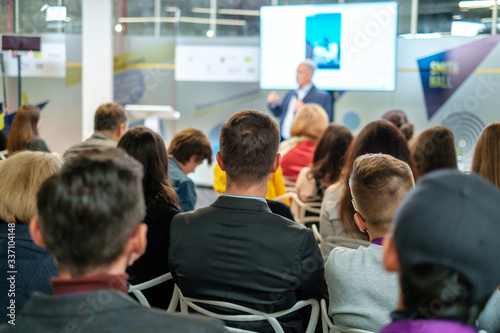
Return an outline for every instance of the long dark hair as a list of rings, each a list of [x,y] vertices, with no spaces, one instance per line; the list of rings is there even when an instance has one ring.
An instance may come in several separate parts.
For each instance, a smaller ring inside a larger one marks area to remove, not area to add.
[[[144,169],[143,188],[146,206],[148,206],[162,198],[175,205],[178,206],[178,197],[171,184],[168,174],[168,160],[166,147],[163,140],[160,135],[147,128],[142,126],[138,126],[131,129],[125,133],[119,141],[117,146],[125,150],[131,156],[138,160],[143,165]]]
[[[347,127],[333,123],[328,126],[316,147],[313,159],[313,165],[309,174],[312,178],[319,179],[327,179],[331,184],[337,181],[341,172],[344,160],[344,156],[353,139],[353,135]]]
[[[390,155],[407,163],[412,171],[415,181],[419,175],[413,158],[410,152],[406,139],[397,127],[390,122],[385,120],[377,120],[369,123],[365,126],[353,141],[346,153],[345,162],[341,178],[341,180],[344,184],[344,188],[340,204],[340,212],[341,224],[346,232],[352,236],[358,235],[358,238],[368,239],[368,235],[359,231],[353,217],[355,212],[351,202],[352,198],[349,185],[349,178],[353,168],[354,160],[359,156],[369,153],[381,153]]]
[[[32,105],[22,105],[16,113],[10,130],[6,148],[10,154],[19,151],[24,150],[30,141],[35,137],[39,135],[37,126],[40,119],[40,108]]]

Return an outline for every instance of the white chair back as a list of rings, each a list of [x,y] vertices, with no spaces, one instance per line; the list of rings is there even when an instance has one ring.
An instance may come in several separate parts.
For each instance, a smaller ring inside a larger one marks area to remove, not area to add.
[[[171,273],[167,273],[158,277],[142,283],[135,285],[129,285],[128,292],[134,294],[142,305],[146,307],[151,307],[148,301],[142,292],[144,290],[155,286],[165,282],[173,279],[172,275]],[[169,306],[166,312],[169,313],[174,313],[176,309],[179,302],[179,289],[175,286]]]
[[[295,192],[287,192],[287,193],[272,199],[274,200],[279,201],[286,199],[292,199],[292,213],[293,211],[295,221],[301,224],[312,222],[319,222],[319,216],[321,209],[321,202],[303,202],[298,196]],[[307,212],[316,213],[318,216],[305,216]]]
[[[276,333],[284,333],[283,329],[277,318],[281,317],[305,307],[311,306],[311,315],[305,333],[314,333],[317,324],[319,313],[319,304],[317,300],[313,299],[299,301],[291,308],[273,313],[267,313],[239,305],[227,302],[208,300],[203,300],[186,297],[184,297],[180,291],[180,297],[181,313],[188,314],[188,308],[191,308],[197,312],[210,317],[222,320],[246,322],[251,321],[268,321]],[[220,314],[206,309],[197,304],[204,304],[238,311],[245,314],[232,315]],[[244,332],[248,333],[253,331],[242,330],[236,328],[226,327],[229,332]]]
[[[6,160],[6,156],[8,155],[8,151],[6,150],[2,150],[4,151],[0,151],[0,161],[5,160]]]

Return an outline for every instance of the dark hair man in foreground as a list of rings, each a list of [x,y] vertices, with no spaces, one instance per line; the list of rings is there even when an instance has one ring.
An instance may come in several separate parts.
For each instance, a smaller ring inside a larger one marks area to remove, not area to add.
[[[168,315],[162,311],[144,308],[128,296],[125,269],[143,254],[146,244],[147,226],[142,222],[145,215],[145,207],[142,186],[142,165],[121,150],[112,149],[102,150],[93,149],[84,151],[66,163],[60,173],[46,180],[38,193],[38,209],[39,217],[35,217],[30,224],[30,233],[35,243],[50,250],[56,259],[59,277],[51,280],[55,296],[34,293],[16,319],[15,326],[3,327],[2,332],[161,332],[224,332],[222,325],[217,320]]]
[[[221,169],[226,172],[226,190],[212,205],[192,212],[178,214],[172,221],[169,263],[174,279],[184,295],[190,297],[231,302],[269,313],[291,308],[298,300],[327,297],[327,292],[322,259],[317,242],[311,230],[271,212],[265,199],[269,177],[278,169],[282,157],[277,153],[280,138],[277,124],[266,114],[253,110],[244,110],[233,115],[222,127],[220,137],[220,150],[217,154],[217,161]],[[306,311],[298,311],[280,320],[286,331],[303,332],[308,315]],[[245,323],[228,323],[228,325],[259,332],[274,332],[267,322],[249,322]]]

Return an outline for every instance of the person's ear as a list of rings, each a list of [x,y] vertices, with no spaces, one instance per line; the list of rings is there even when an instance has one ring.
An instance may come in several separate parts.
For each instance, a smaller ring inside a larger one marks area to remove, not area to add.
[[[217,151],[216,155],[216,159],[217,163],[222,171],[225,171],[225,168],[223,163],[222,160],[221,156],[220,151]]]
[[[391,272],[398,272],[400,268],[399,260],[395,244],[392,235],[388,235],[384,238],[383,245],[383,265],[386,271]]]
[[[115,133],[116,133],[117,138],[119,138],[119,139],[124,135],[127,130],[127,125],[126,123],[122,123],[120,124],[119,124]]]
[[[39,218],[35,215],[30,222],[29,227],[29,231],[32,239],[35,244],[41,247],[45,248],[47,247],[45,242],[41,231],[39,225]]]
[[[360,214],[356,212],[354,215],[354,220],[356,224],[361,232],[366,232],[367,228],[367,226],[364,220],[362,219]]]
[[[280,153],[277,153],[275,160],[273,164],[273,168],[272,168],[271,172],[274,173],[278,170],[281,164],[282,157]]]
[[[130,266],[138,259],[143,255],[146,249],[147,243],[147,236],[148,228],[145,223],[141,223],[136,230],[128,242],[128,245],[130,253],[127,265]]]

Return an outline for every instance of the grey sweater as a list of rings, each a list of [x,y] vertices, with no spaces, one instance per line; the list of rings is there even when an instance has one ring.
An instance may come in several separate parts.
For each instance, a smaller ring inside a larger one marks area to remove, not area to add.
[[[382,246],[372,244],[368,247],[360,247],[356,250],[338,247],[331,251],[325,267],[325,271],[330,301],[328,311],[329,315],[333,318],[334,324],[340,327],[355,328],[376,332],[391,321],[390,314],[396,307],[399,293],[397,274],[386,272],[382,265]]]

